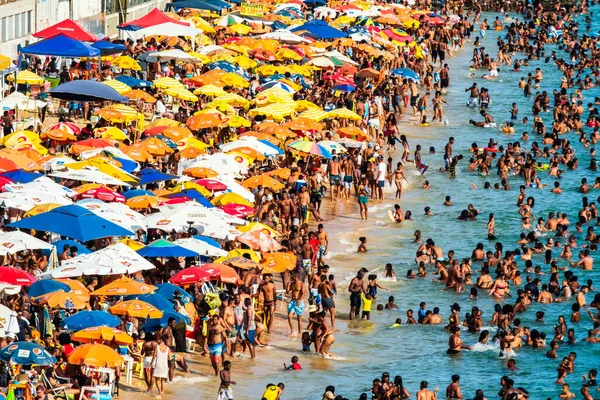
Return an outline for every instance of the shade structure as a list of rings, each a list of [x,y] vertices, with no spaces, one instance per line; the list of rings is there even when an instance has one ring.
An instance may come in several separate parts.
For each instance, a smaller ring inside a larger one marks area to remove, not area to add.
[[[18,268],[6,266],[2,266],[0,269],[0,284],[16,285],[21,286],[27,286],[31,285],[36,282],[36,278],[28,272]]]
[[[125,300],[138,300],[144,302],[153,306],[157,309],[163,312],[174,311],[174,306],[172,302],[162,295],[157,293],[151,293],[151,294],[127,296]]]
[[[179,10],[183,8],[187,8],[194,9],[214,11],[220,12],[224,7],[214,4],[209,3],[205,1],[197,0],[182,0],[184,1],[179,1],[168,3],[166,5],[166,10],[170,9]]]
[[[0,254],[12,254],[26,250],[35,250],[39,249],[48,250],[52,250],[52,244],[46,242],[26,233],[19,231],[12,231],[10,232],[0,232]]]
[[[39,38],[50,38],[61,34],[78,41],[96,42],[98,38],[81,27],[75,22],[70,19],[66,19],[58,23],[36,33],[32,36]]]
[[[414,71],[410,69],[406,68],[396,68],[398,69],[393,69],[391,72],[392,74],[397,76],[409,79],[411,79],[417,82],[420,82],[420,76]]]
[[[175,299],[181,299],[185,303],[192,302],[194,297],[179,287],[173,284],[169,283],[163,283],[157,285],[158,289],[154,292],[160,295],[171,301]]]
[[[247,245],[251,248],[263,252],[273,252],[282,249],[282,246],[276,241],[274,237],[260,230],[251,231],[239,236],[235,239],[239,241],[239,242]]]
[[[10,225],[17,228],[33,229],[47,231],[59,234],[81,241],[87,241],[110,236],[128,236],[133,235],[133,232],[105,219],[82,207],[77,205],[69,205],[58,207],[46,213],[23,219]]]
[[[124,362],[123,357],[110,347],[105,345],[88,343],[78,347],[68,356],[68,363],[76,365],[85,365],[93,367],[106,367],[111,368],[121,366]]]
[[[89,301],[89,297],[84,298],[72,293],[67,293],[62,290],[55,292],[46,294],[42,296],[32,298],[32,302],[37,305],[46,305],[52,308],[57,308],[71,310],[79,310],[90,307],[87,303]]]
[[[186,268],[178,272],[172,277],[168,281],[173,284],[182,286],[202,282],[206,282],[216,277],[215,270],[209,270],[203,267],[189,267],[191,268]]]
[[[31,182],[40,177],[44,175],[40,174],[42,173],[25,171],[20,169],[15,171],[5,172],[0,175],[0,176],[8,178],[14,182],[23,183],[27,183]]]
[[[192,189],[186,189],[168,196],[170,198],[180,198],[184,197],[197,202],[201,205],[208,208],[213,208],[214,206],[204,195],[196,190]]]
[[[292,29],[291,31],[299,35],[309,36],[319,40],[324,39],[334,39],[343,38],[348,35],[342,31],[331,26],[324,21],[320,20],[312,20],[298,27]]]
[[[180,313],[174,312],[165,312],[161,318],[154,318],[146,320],[144,324],[141,329],[147,332],[154,332],[158,330],[167,326],[169,319],[174,318],[176,323],[177,324],[181,323],[190,324],[191,322],[190,318]]]
[[[177,177],[160,171],[152,168],[144,168],[138,174],[140,178],[139,185],[143,185],[148,183],[159,182],[173,179],[177,179]]]
[[[112,306],[109,310],[111,314],[118,315],[123,315],[140,318],[159,318],[163,316],[163,312],[158,309],[154,306],[141,300],[135,299],[120,302]]]
[[[153,83],[149,81],[139,79],[124,75],[121,75],[115,78],[115,79],[133,88],[139,88],[152,87]]]
[[[121,321],[118,317],[102,311],[81,311],[73,315],[64,319],[61,324],[64,329],[71,331],[78,331],[89,327],[106,326],[113,328],[120,325]]]
[[[159,239],[149,244],[145,247],[139,250],[138,249],[138,254],[147,257],[193,257],[198,256],[198,253],[176,244],[163,239]]]
[[[123,194],[126,199],[130,199],[134,197],[143,196],[156,196],[155,194],[147,190],[139,189],[134,189],[123,193]]]
[[[107,55],[116,54],[125,51],[126,47],[124,45],[116,43],[112,43],[106,40],[102,40],[94,43],[91,46],[99,50],[102,55]]]
[[[79,255],[88,254],[90,254],[92,251],[88,249],[83,245],[80,243],[73,240],[62,240],[52,243],[52,245],[56,247],[57,251],[60,254],[63,250],[63,246],[67,245],[71,247],[76,247]]]
[[[100,50],[77,40],[67,36],[61,33],[57,35],[33,44],[25,47],[21,49],[21,53],[26,54],[43,55],[63,57],[96,57],[100,55]]]
[[[99,187],[82,192],[77,195],[77,199],[88,199],[93,198],[108,202],[120,202],[124,203],[126,201],[125,197],[121,194],[117,192],[111,190],[105,187]]]
[[[11,362],[20,365],[29,365],[33,364],[38,365],[52,365],[56,363],[56,358],[53,356],[41,346],[32,342],[20,341],[22,342],[14,342],[6,346],[0,350],[0,359],[6,363]]]
[[[92,342],[97,340],[114,341],[119,344],[129,344],[133,343],[133,339],[126,333],[118,329],[102,326],[96,327],[89,327],[76,332],[71,337],[71,339],[77,342],[84,343]]]
[[[122,277],[90,293],[92,295],[115,296],[127,295],[144,294],[150,293],[156,289],[156,287],[132,279],[127,277]]]
[[[315,142],[302,140],[298,140],[287,145],[291,148],[304,153],[314,155],[330,159],[333,155],[324,147]]]
[[[128,98],[119,94],[116,90],[99,82],[87,80],[77,80],[63,83],[50,90],[50,93],[53,98],[75,101],[103,101],[105,100],[119,102],[129,102]]]
[[[200,255],[205,256],[214,256],[218,257],[227,255],[227,252],[219,248],[213,246],[209,244],[204,241],[193,238],[186,238],[182,239],[177,239],[174,243],[180,246],[195,252]]]
[[[157,25],[168,22],[186,26],[189,26],[189,23],[182,21],[177,20],[168,16],[162,12],[158,8],[154,8],[154,9],[144,16],[138,19],[119,25],[118,29],[124,30],[135,31],[148,27]]]
[[[32,297],[36,297],[61,290],[68,292],[70,291],[70,286],[62,282],[53,280],[39,280],[34,283],[30,286],[28,291],[28,295]]]

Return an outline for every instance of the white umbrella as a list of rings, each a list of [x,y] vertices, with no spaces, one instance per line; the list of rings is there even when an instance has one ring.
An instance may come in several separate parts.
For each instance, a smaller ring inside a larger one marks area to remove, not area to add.
[[[311,60],[307,62],[307,64],[317,66],[315,67],[324,68],[333,68],[336,66],[334,62],[330,59],[328,57],[322,56],[318,56],[320,57],[316,57]]]
[[[211,245],[201,240],[193,238],[187,238],[183,239],[177,239],[174,243],[189,250],[193,251],[203,256],[209,256],[214,257],[227,256],[228,252],[217,247]]]
[[[194,159],[186,160],[179,163],[179,169],[178,173],[181,175],[184,169],[196,167],[202,167],[211,168],[220,175],[230,175],[236,177],[240,177],[248,172],[248,167],[236,161],[234,156],[222,153],[216,153],[211,155],[202,155]]]
[[[181,62],[200,62],[197,58],[188,54],[182,50],[176,49],[169,49],[171,50],[145,52],[139,56],[139,59],[150,62],[156,62],[159,56],[161,58],[161,62],[167,62],[173,60]]]
[[[227,190],[219,193],[215,193],[215,197],[222,193],[231,192],[238,194],[246,200],[253,203],[255,200],[254,194],[230,176],[226,175],[220,176],[216,178],[227,186]]]
[[[127,229],[134,232],[141,228],[145,230],[144,216],[125,205],[125,204],[114,202],[105,203],[99,200],[94,200],[96,201],[78,202],[77,204],[91,211],[95,214]]]
[[[54,203],[64,205],[72,204],[71,200],[63,196],[55,196],[51,194],[26,192],[9,192],[5,193],[0,193],[0,201],[7,207],[21,210],[26,212],[39,205],[43,204]]]
[[[233,20],[236,24],[240,24],[244,22],[246,20],[238,15],[228,14],[219,19],[215,25],[216,26],[228,26],[229,24],[229,19]]]
[[[243,147],[248,147],[253,149],[265,156],[272,156],[280,154],[278,150],[258,140],[254,137],[243,137],[233,142],[230,142],[220,145],[220,147],[223,152],[227,152]]]
[[[84,167],[84,168],[76,170],[68,168],[64,171],[54,172],[48,176],[78,181],[89,182],[111,185],[127,186],[131,186],[131,185],[104,173],[93,167]]]
[[[12,231],[10,232],[0,232],[0,254],[13,254],[25,250],[46,249],[51,250],[54,246],[33,236],[20,231]]]
[[[134,273],[140,271],[154,269],[155,266],[126,245],[122,243],[117,243],[92,253],[80,255],[72,259],[65,260],[59,268],[53,269],[40,275],[41,278],[52,279],[75,277],[79,277],[83,275],[113,275],[117,274]]]
[[[9,336],[14,338],[16,334],[20,333],[20,329],[18,321],[18,317],[17,313],[4,305],[0,305],[0,319],[3,323],[0,326],[0,336],[4,337]]]
[[[329,150],[330,154],[334,150],[335,150],[337,154],[343,153],[347,153],[347,149],[345,147],[338,143],[330,140],[323,140],[318,142],[318,144]]]
[[[361,148],[363,147],[363,143],[354,139],[348,138],[341,138],[337,140],[337,142],[347,148]]]
[[[58,196],[71,196],[77,193],[76,192],[57,183],[45,176],[42,176],[29,183],[19,184],[9,184],[4,186],[3,189],[7,192],[25,192],[39,194]]]
[[[322,54],[322,55],[327,57],[334,58],[344,63],[356,66],[360,65],[359,64],[353,60],[343,54],[337,50],[332,50],[334,51],[329,51]]]
[[[30,111],[34,112],[41,108],[45,107],[47,103],[39,100],[31,99],[27,96],[19,92],[15,92],[8,96],[0,102],[0,110],[4,111],[17,109],[23,111]]]
[[[76,161],[69,157],[65,156],[58,156],[60,157],[55,157],[41,164],[42,168],[46,171],[49,171],[59,169],[64,169],[66,164],[68,164],[76,162]]]
[[[293,44],[306,43],[311,43],[311,41],[301,36],[297,35],[293,33],[288,30],[280,29],[282,30],[277,30],[269,33],[263,34],[258,36],[259,39],[272,39],[276,40],[280,42]]]
[[[205,46],[200,49],[199,49],[198,53],[209,56],[209,55],[227,50],[223,47],[218,45],[207,45],[209,46]]]

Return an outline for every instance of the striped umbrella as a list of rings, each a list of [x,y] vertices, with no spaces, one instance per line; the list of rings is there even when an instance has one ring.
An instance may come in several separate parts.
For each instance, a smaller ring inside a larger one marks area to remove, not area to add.
[[[74,135],[78,135],[79,134],[81,130],[75,123],[69,122],[57,122],[59,123],[52,124],[47,127],[43,130],[43,132],[55,130],[60,130],[68,132]]]
[[[154,85],[158,88],[162,89],[166,89],[178,87],[183,87],[183,84],[179,81],[175,80],[174,78],[168,77],[163,77],[153,81]]]
[[[333,110],[328,113],[330,117],[338,118],[341,119],[360,120],[363,118],[354,112],[346,108],[339,108]]]
[[[111,79],[112,80],[108,80],[101,82],[104,84],[116,90],[119,94],[123,94],[132,90],[129,86],[117,80]]]
[[[328,149],[316,142],[303,140],[298,140],[288,144],[288,147],[303,153],[314,155],[330,159],[332,156],[331,152]]]
[[[328,117],[328,113],[320,109],[313,109],[315,108],[304,111],[301,115],[300,113],[299,117],[311,119],[311,120],[319,122]]]
[[[266,106],[253,109],[249,110],[249,115],[253,116],[256,115],[263,115],[277,121],[281,121],[287,116],[291,115],[294,111],[294,109],[287,106],[287,105],[275,103]]]
[[[183,100],[196,102],[199,99],[195,95],[186,89],[182,87],[173,87],[175,88],[170,88],[165,90],[165,93],[169,95],[174,98],[177,98]]]

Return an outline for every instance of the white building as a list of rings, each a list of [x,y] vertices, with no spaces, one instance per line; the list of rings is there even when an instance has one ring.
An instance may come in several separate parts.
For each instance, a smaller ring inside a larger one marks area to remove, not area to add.
[[[30,35],[68,18],[77,22],[85,29],[94,34],[114,37],[118,36],[117,26],[122,23],[136,19],[141,17],[156,7],[163,10],[167,0],[0,0],[0,54],[16,59],[19,45],[25,46],[38,40]]]

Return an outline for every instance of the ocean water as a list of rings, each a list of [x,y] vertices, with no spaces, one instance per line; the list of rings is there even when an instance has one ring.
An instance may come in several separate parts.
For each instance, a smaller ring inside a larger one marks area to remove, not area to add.
[[[426,301],[428,310],[438,306],[446,324],[451,304],[458,302],[462,307],[462,316],[475,305],[484,311],[484,325],[489,325],[496,301],[488,297],[484,290],[476,301],[468,300],[468,293],[439,292],[444,287],[428,278],[409,281],[403,278],[408,269],[415,269],[414,258],[418,244],[413,243],[413,230],[420,229],[424,240],[431,237],[446,252],[453,248],[458,259],[469,257],[478,242],[484,243],[486,249],[493,249],[494,242],[488,241],[486,227],[488,212],[496,215],[496,235],[506,250],[515,249],[522,224],[515,205],[521,178],[509,178],[510,191],[483,190],[484,181],[500,182],[494,171],[487,178],[468,172],[469,146],[475,141],[482,147],[493,137],[502,144],[519,140],[523,131],[530,131],[530,141],[521,145],[528,149],[534,140],[542,141],[533,135],[531,124],[524,126],[519,121],[525,116],[532,120],[532,99],[524,97],[517,85],[520,78],[540,66],[545,74],[539,91],[558,88],[561,74],[554,65],[538,59],[517,73],[507,66],[500,66],[500,81],[481,80],[484,71],[477,71],[475,79],[470,78],[468,69],[473,47],[471,42],[448,62],[451,69],[451,88],[445,99],[451,104],[444,109],[450,125],[437,124],[424,128],[414,126],[413,122],[400,124],[401,133],[407,134],[412,151],[418,143],[422,145],[424,161],[431,166],[423,177],[411,165],[404,169],[410,182],[403,194],[401,209],[413,211],[413,220],[399,225],[389,223],[387,212],[394,204],[394,189],[386,187],[386,201],[370,203],[369,221],[361,221],[353,199],[350,203],[338,202],[324,205],[322,211],[326,217],[335,219],[324,226],[331,231],[328,262],[338,284],[336,339],[331,351],[336,357],[332,360],[300,355],[303,371],[287,373],[275,368],[265,373],[257,361],[250,369],[256,375],[235,388],[239,398],[257,398],[267,382],[286,382],[285,398],[302,399],[319,399],[327,385],[336,385],[336,392],[354,400],[370,388],[372,380],[386,371],[392,376],[401,375],[412,398],[416,397],[420,381],[427,380],[431,389],[439,385],[442,396],[452,374],[459,373],[465,398],[473,397],[476,389],[482,389],[488,398],[495,398],[504,374],[515,380],[515,386],[527,388],[531,399],[557,398],[561,388],[553,383],[557,376],[556,368],[561,358],[573,350],[578,354],[574,372],[566,380],[577,395],[581,384],[581,375],[598,366],[600,345],[580,343],[560,346],[557,360],[545,358],[546,349],[522,348],[514,353],[519,371],[509,371],[497,345],[479,346],[455,356],[446,355],[448,335],[441,326],[412,326],[390,327],[397,317],[404,319],[407,308],[417,311],[420,301]],[[386,262],[392,263],[399,278],[397,282],[379,282],[390,290],[380,290],[377,303],[385,303],[389,294],[393,295],[400,309],[396,311],[372,311],[370,321],[347,321],[348,304],[347,285],[358,269],[362,267],[382,273]],[[550,194],[549,189],[528,188],[526,194],[535,197],[534,215],[546,218],[549,211],[567,212],[574,225],[582,196],[576,191],[582,176],[592,183],[597,175],[589,170],[589,149],[584,149],[576,134],[566,134],[576,149],[580,167],[563,175],[561,186],[565,192],[560,195]],[[468,125],[468,119],[482,120],[477,111],[464,107],[468,96],[464,91],[474,80],[481,86],[489,88],[492,100],[490,111],[499,125],[510,119],[511,102],[516,102],[520,110],[515,136],[506,136],[497,129],[481,129]],[[553,326],[560,314],[569,319],[572,301],[547,305],[534,304],[520,316],[523,325],[547,333],[549,342],[553,335]],[[454,154],[464,154],[456,180],[438,172],[443,165],[442,155],[443,147],[450,136],[455,137]],[[455,219],[470,202],[482,212],[476,221],[461,222]],[[582,309],[582,323],[568,325],[575,328],[577,339],[583,339],[592,325],[586,309]],[[495,58],[497,36],[503,32],[488,31],[482,43]],[[592,278],[600,288],[598,270],[576,272],[580,283]],[[368,237],[368,254],[356,254],[359,236]],[[600,95],[600,88],[584,92],[584,105]],[[462,338],[467,345],[476,343],[479,335],[464,331]],[[546,274],[550,271],[540,254],[532,259]],[[278,346],[289,351],[290,358],[299,343],[288,342]],[[544,323],[535,322],[535,313],[542,309],[546,315]],[[445,208],[442,204],[446,195],[451,195],[454,206]],[[543,183],[552,185],[554,181],[543,172],[540,176]],[[541,115],[548,128],[552,121],[552,113]],[[435,215],[426,218],[423,209],[427,204]],[[424,180],[430,180],[431,190],[420,189]],[[592,191],[587,197],[594,202],[600,191]],[[439,150],[437,155],[428,155],[429,145]],[[598,19],[593,20],[592,31],[599,31]],[[584,236],[576,233],[577,242],[582,245]],[[480,270],[480,263],[474,263],[473,271]],[[394,153],[394,166],[401,154]],[[548,54],[558,46],[547,46]],[[552,257],[558,257],[561,250],[555,250]],[[595,293],[587,294],[589,304]],[[487,14],[488,20],[493,20],[495,14]],[[566,265],[567,261],[559,259],[559,265]],[[507,303],[514,304],[515,299],[507,299]],[[547,283],[549,274],[541,279]]]

